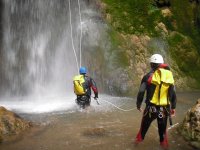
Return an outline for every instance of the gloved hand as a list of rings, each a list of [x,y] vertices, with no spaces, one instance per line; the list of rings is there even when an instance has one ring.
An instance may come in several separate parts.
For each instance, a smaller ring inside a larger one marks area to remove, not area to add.
[[[170,111],[171,115],[171,116],[175,116],[175,109],[171,109],[171,113]]]
[[[143,112],[143,109],[139,107],[136,108],[141,112]]]
[[[96,100],[98,97],[98,93],[95,93],[95,95],[94,99]]]

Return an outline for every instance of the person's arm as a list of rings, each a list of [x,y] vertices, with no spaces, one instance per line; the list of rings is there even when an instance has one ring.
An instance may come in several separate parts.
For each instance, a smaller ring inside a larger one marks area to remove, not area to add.
[[[142,79],[139,91],[137,95],[137,100],[136,105],[138,110],[141,111],[142,111],[141,106],[141,105],[143,101],[144,96],[147,85],[146,80],[145,82],[146,77],[142,77],[144,78]]]
[[[95,82],[91,77],[90,80],[90,86],[92,89],[95,95],[95,98],[98,98],[98,90]]]
[[[175,115],[175,111],[177,99],[175,90],[175,86],[173,85],[171,85],[169,89],[169,97],[171,108],[171,115]]]

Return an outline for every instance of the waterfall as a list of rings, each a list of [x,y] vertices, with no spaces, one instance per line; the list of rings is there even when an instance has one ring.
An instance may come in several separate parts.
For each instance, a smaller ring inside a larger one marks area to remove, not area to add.
[[[8,97],[35,95],[45,95],[62,93],[69,94],[73,94],[72,79],[75,74],[77,74],[77,67],[74,54],[72,48],[72,40],[70,36],[71,32],[70,27],[69,5],[68,0],[3,0],[2,21],[2,44],[0,49],[1,51],[1,64],[0,68],[2,85],[0,89],[1,97],[7,96]],[[102,29],[95,20],[100,15],[91,8],[89,8],[88,1],[84,0],[80,0],[81,12],[83,16],[81,24],[78,5],[78,0],[71,0],[71,8],[73,32],[73,40],[77,56],[80,56],[79,51],[80,47],[80,24],[83,28],[83,38],[84,38],[82,46],[82,51],[86,51],[98,46],[101,38],[100,34],[102,34]],[[83,58],[83,65],[87,64],[87,58]]]

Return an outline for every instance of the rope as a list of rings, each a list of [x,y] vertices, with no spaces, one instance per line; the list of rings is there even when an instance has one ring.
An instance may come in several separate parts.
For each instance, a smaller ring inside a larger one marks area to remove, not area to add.
[[[169,127],[168,128],[169,131],[171,129],[178,125],[180,124],[178,123],[177,123],[173,125]]]
[[[71,16],[71,0],[68,0],[69,4],[69,12],[70,16],[69,14],[70,20],[70,24],[71,34],[72,48],[74,52],[76,62],[77,66],[77,70],[79,70],[78,60],[77,57],[75,48],[74,44],[73,33],[72,23]]]
[[[170,130],[176,126],[180,124],[178,123],[175,124],[167,128],[167,130]],[[156,129],[158,130],[158,129],[152,122],[152,126]]]
[[[81,13],[80,0],[78,0],[79,13],[80,23],[81,28],[80,35],[80,68],[82,64],[81,65],[82,59],[81,61],[82,53],[82,18]]]
[[[106,102],[118,109],[122,111],[126,111],[124,112],[128,111],[131,111],[137,109],[135,108],[134,108],[126,110],[119,107],[108,101],[104,100],[101,100]]]

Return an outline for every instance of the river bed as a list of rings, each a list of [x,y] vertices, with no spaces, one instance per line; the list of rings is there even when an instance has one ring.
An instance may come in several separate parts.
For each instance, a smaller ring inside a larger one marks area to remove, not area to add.
[[[28,131],[11,142],[3,142],[0,146],[0,150],[73,150],[137,150],[158,150],[162,148],[159,145],[159,140],[156,121],[154,121],[146,135],[145,140],[140,144],[136,146],[134,144],[135,137],[139,129],[142,115],[135,107],[135,103],[136,99],[123,97],[113,97],[104,95],[100,95],[99,101],[100,105],[98,105],[93,99],[90,108],[82,110],[77,107],[73,99],[70,103],[70,107],[66,107],[67,110],[59,109],[53,111],[40,113],[20,112],[19,108],[14,109],[13,105],[9,107],[19,113],[21,117],[31,121],[38,125]],[[200,98],[200,92],[194,92],[190,93],[178,93],[178,102],[177,104],[176,115],[173,119],[173,124],[179,124],[183,119],[187,110],[194,105],[197,99]],[[193,149],[183,138],[179,136],[175,128],[168,130],[168,132],[170,149],[175,150],[191,150]],[[130,111],[125,111],[130,109]]]

